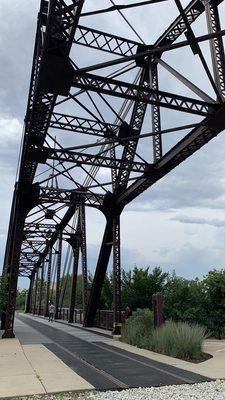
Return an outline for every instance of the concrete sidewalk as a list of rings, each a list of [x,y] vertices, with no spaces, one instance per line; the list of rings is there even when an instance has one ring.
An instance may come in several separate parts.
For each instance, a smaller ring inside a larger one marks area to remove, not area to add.
[[[65,391],[80,391],[93,389],[93,386],[83,379],[44,346],[40,344],[34,345],[21,345],[18,339],[4,339],[0,341],[0,397],[6,397],[53,393]]]

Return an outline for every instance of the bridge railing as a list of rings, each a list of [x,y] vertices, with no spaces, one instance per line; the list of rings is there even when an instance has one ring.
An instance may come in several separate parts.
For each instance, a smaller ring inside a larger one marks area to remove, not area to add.
[[[95,327],[100,328],[106,330],[113,330],[113,311],[111,310],[97,310],[94,326]],[[75,309],[74,314],[74,323],[83,324],[83,318],[84,314],[82,309]],[[59,310],[58,319],[66,321],[70,320],[69,319],[69,308],[62,308],[60,309]],[[44,315],[44,309],[42,306],[39,310],[35,309],[35,314],[42,315]],[[122,311],[122,322],[124,321],[125,317],[125,313],[126,312]]]
[[[95,327],[100,328],[106,330],[113,330],[113,311],[111,310],[97,310],[94,326]],[[83,322],[83,310],[81,309],[75,309],[74,314],[74,323],[77,323],[82,324]],[[69,308],[61,308],[59,311],[59,319],[65,320],[68,321],[69,313]],[[125,317],[125,313],[123,310],[122,312],[122,320],[123,322]]]

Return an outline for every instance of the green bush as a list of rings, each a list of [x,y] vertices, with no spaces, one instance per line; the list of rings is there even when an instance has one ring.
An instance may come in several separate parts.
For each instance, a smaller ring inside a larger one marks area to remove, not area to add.
[[[0,311],[6,306],[8,293],[7,287],[8,283],[8,278],[7,274],[3,274],[5,275],[0,276]]]
[[[148,309],[139,309],[123,324],[122,331],[122,341],[126,342],[132,345],[137,346],[141,348],[149,348],[150,338],[152,332],[154,328],[153,313]]]
[[[155,329],[152,333],[150,341],[150,346],[151,350],[168,355],[173,357],[180,358],[187,360],[196,360],[201,357],[202,347],[203,340],[207,338],[206,330],[204,327],[197,325],[193,325],[186,323],[180,322],[176,322],[168,321],[161,328]]]

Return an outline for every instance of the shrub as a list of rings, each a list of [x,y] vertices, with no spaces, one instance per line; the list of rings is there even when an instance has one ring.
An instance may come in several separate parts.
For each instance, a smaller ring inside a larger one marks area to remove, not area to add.
[[[151,334],[154,328],[153,313],[148,309],[139,309],[127,320],[126,320],[122,328],[122,341],[126,342],[132,345],[137,346],[141,348],[149,348]]]
[[[203,340],[207,338],[206,330],[204,327],[197,325],[193,325],[186,323],[180,322],[176,322],[168,321],[161,328],[155,329],[152,333],[150,341],[150,346],[151,350],[168,355],[173,357],[180,358],[187,360],[195,360],[200,359],[202,351],[202,346]]]
[[[0,276],[0,311],[6,306],[7,300],[8,291],[7,289],[8,281],[8,277],[5,273],[4,275]]]

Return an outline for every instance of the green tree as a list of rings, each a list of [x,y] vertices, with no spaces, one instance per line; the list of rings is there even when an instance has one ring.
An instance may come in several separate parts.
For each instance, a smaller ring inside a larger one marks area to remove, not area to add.
[[[208,326],[217,337],[220,338],[224,332],[225,324],[225,269],[219,270],[214,269],[207,274],[203,281],[204,297],[204,301],[203,303],[204,307],[204,311],[207,317],[208,322]]]
[[[69,308],[70,306],[71,293],[72,285],[72,276],[70,275],[65,275],[62,279],[61,277],[61,282],[60,284],[62,289],[61,290],[61,300],[63,299],[62,307]],[[77,277],[76,296],[76,308],[78,309],[82,309],[83,307],[83,282],[82,275],[78,275]],[[90,288],[92,278],[90,275],[88,278],[88,285]]]
[[[111,273],[110,275],[106,275],[103,285],[99,307],[99,309],[110,310],[113,308],[113,276]]]
[[[24,311],[25,309],[26,301],[28,290],[26,289],[21,289],[23,290],[18,289],[17,293],[16,308],[17,310]]]
[[[155,267],[150,273],[150,268],[143,269],[141,268],[135,267],[133,271],[129,271],[127,272],[123,271],[122,276],[122,307],[124,308],[128,306],[135,310],[139,308],[141,309],[146,308],[152,309],[152,296],[154,293],[162,291],[163,288],[167,280],[168,274],[163,272],[160,267]]]
[[[170,318],[176,321],[181,320],[189,320],[194,322],[196,320],[200,321],[200,318],[204,318],[203,311],[203,303],[204,297],[203,284],[198,279],[192,280],[188,280],[183,278],[177,277],[174,273],[169,279],[163,290],[164,304],[164,315],[166,319]]]

